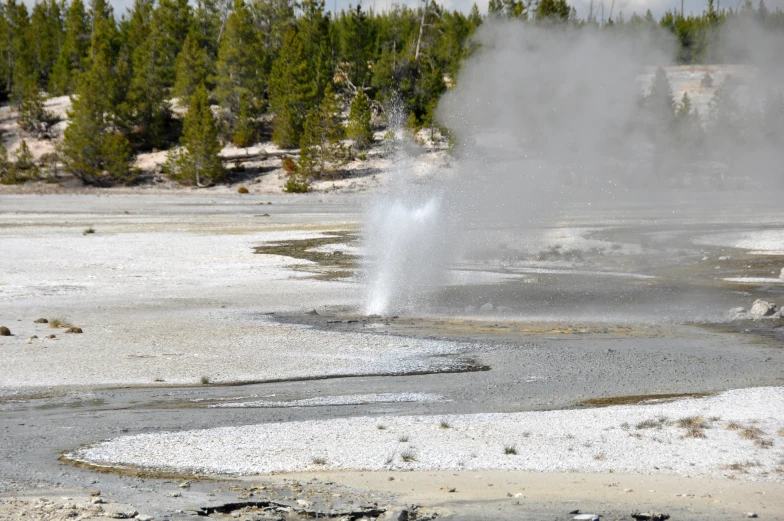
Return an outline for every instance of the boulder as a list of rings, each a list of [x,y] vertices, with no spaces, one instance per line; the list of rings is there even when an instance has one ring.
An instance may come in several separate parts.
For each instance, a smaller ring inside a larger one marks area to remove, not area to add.
[[[760,299],[757,299],[753,304],[749,312],[753,317],[766,317],[774,314],[777,310],[777,305]]]
[[[8,328],[4,326],[0,326],[0,336],[11,336],[11,332]]]
[[[78,327],[71,327],[65,331],[65,333],[72,334],[79,334],[83,333],[82,329]]]
[[[131,519],[137,516],[138,512],[134,509],[130,507],[120,506],[113,506],[105,509],[106,516],[111,518],[118,519]]]
[[[34,323],[43,324],[49,323],[47,322],[49,321],[45,318],[40,318],[36,320],[35,319]]]

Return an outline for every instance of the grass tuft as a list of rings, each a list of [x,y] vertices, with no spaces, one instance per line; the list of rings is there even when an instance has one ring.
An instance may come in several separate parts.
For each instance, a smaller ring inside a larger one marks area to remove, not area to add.
[[[61,317],[57,317],[48,319],[48,328],[68,328],[73,327],[65,318]]]
[[[416,454],[412,447],[410,448],[405,450],[400,453],[401,460],[404,462],[413,462],[417,461],[416,456]]]
[[[83,231],[83,235],[88,235],[97,233],[96,232],[96,231],[92,226]]]
[[[596,461],[602,461],[606,460],[606,454],[603,452],[595,455],[594,455],[593,459]]]
[[[387,429],[388,428],[384,425],[379,424],[378,426],[377,424],[377,429],[382,431]]]
[[[725,429],[730,430],[741,430],[744,426],[738,422],[734,421],[730,421],[725,425]]]
[[[451,428],[451,426],[447,421],[443,420],[440,423],[440,428],[443,429],[447,429]]]
[[[774,445],[773,441],[765,439],[756,439],[754,442],[755,446],[766,449],[771,447]]]
[[[504,448],[504,454],[507,455],[517,455],[517,449],[515,445],[505,445]]]
[[[401,443],[405,443],[409,442],[409,436],[407,435],[403,435],[399,437],[398,440]]]
[[[314,465],[326,465],[327,461],[325,457],[313,457],[311,460]]]
[[[210,382],[210,380],[208,376],[204,375],[200,377],[200,383],[203,385],[208,385]]]
[[[758,428],[759,427],[747,427],[742,429],[739,434],[742,439],[753,440],[757,440],[766,433]]]

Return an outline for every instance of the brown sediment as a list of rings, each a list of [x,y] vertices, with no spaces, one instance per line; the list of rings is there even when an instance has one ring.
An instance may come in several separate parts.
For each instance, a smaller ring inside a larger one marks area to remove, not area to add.
[[[577,405],[588,407],[602,407],[618,405],[628,405],[645,404],[651,402],[662,402],[673,401],[685,398],[701,398],[715,395],[717,393],[672,393],[668,394],[632,395],[612,397],[593,398],[580,401]]]
[[[322,236],[308,239],[296,239],[283,241],[272,244],[266,244],[254,248],[254,253],[272,255],[277,255],[310,261],[318,265],[296,265],[292,268],[298,271],[307,271],[315,274],[314,278],[320,280],[334,280],[348,278],[352,276],[357,265],[357,256],[343,252],[333,252],[313,251],[321,247],[334,244],[354,244],[357,240],[357,235],[351,232],[343,231],[332,231],[328,232],[322,232]]]
[[[80,468],[101,473],[108,473],[146,479],[170,479],[196,481],[217,481],[216,477],[202,475],[194,473],[175,472],[164,470],[153,470],[140,467],[121,465],[100,465],[86,462],[69,457],[68,453],[64,452],[58,459],[61,463],[65,463]]]

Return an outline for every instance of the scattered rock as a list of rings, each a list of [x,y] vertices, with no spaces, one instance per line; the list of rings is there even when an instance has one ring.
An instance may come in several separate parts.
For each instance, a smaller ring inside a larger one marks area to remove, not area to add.
[[[178,485],[180,489],[181,488],[190,488],[191,484],[189,481],[184,481]]]
[[[32,344],[34,339],[35,339],[39,338],[35,335],[34,335],[30,337],[29,337],[26,342],[28,344]]]
[[[170,497],[174,498],[181,497],[181,493],[179,492],[171,492],[166,494],[169,498]]]
[[[71,327],[65,331],[65,333],[70,334],[79,334],[83,333],[82,329],[78,327]]]
[[[55,334],[51,334],[46,337],[48,339],[55,339],[56,337],[56,335]]]
[[[238,193],[241,194],[248,194],[249,192],[249,191],[246,187],[242,186],[241,185],[238,189]]]
[[[759,516],[755,513],[750,512],[746,514],[747,519],[748,518],[756,518]]]
[[[106,501],[102,498],[98,497],[93,497],[91,500],[91,504],[104,504],[105,502]]]
[[[0,336],[11,336],[11,332],[8,327],[2,326],[0,328]]]
[[[578,514],[580,515],[576,515],[573,519],[576,521],[599,521],[602,516],[597,514]]]
[[[755,317],[764,317],[772,315],[777,311],[777,305],[760,299],[757,299],[753,304],[749,312],[749,314]]]
[[[101,495],[101,491],[99,490],[91,490],[90,493],[91,496],[96,497]]]
[[[36,320],[35,319],[34,323],[43,324],[47,324],[48,322],[49,321],[45,318],[40,318]]]
[[[726,260],[730,260],[733,258],[730,256],[721,256],[717,259],[722,261]]]
[[[137,516],[138,512],[130,507],[114,506],[105,510],[107,516],[111,518],[118,519],[131,519]]]
[[[495,308],[494,307],[492,303],[487,303],[480,306],[479,310],[482,311],[491,311]]]
[[[378,518],[378,521],[409,521],[409,511],[406,509],[392,509],[388,510]]]
[[[664,513],[648,512],[636,512],[631,514],[631,517],[639,521],[663,521],[668,520],[670,516]]]
[[[137,521],[153,521],[153,519],[151,516],[143,515],[137,515],[136,518]]]

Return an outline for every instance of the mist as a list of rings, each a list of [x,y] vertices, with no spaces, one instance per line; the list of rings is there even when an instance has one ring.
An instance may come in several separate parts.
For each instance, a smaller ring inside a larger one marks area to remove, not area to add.
[[[723,218],[723,201],[746,200],[749,207],[777,207],[784,183],[784,105],[782,93],[784,39],[759,28],[751,19],[725,24],[715,38],[716,65],[676,67],[676,46],[671,34],[658,28],[633,33],[592,27],[546,27],[490,18],[475,35],[479,50],[464,63],[454,87],[441,98],[437,117],[453,134],[455,163],[438,184],[418,189],[416,197],[409,197],[410,188],[394,188],[383,203],[376,201],[373,222],[380,223],[378,209],[395,205],[396,211],[420,212],[429,199],[439,202],[428,207],[428,224],[420,228],[399,217],[409,234],[419,235],[413,244],[431,244],[422,256],[414,246],[399,255],[405,263],[388,254],[383,262],[371,253],[369,280],[378,280],[378,273],[399,273],[384,284],[402,289],[387,291],[386,304],[372,307],[373,313],[415,309],[410,302],[423,302],[423,293],[451,278],[443,273],[481,262],[507,263],[542,258],[542,226],[574,222],[589,214],[595,224],[610,225],[633,221],[662,222],[676,217],[699,223]],[[645,244],[647,252],[626,251],[647,268],[672,254],[665,245],[652,245],[645,237],[633,237],[630,242]],[[375,252],[396,251],[377,226],[366,233],[375,237]],[[680,302],[703,297],[676,295]],[[426,285],[411,273],[427,274]],[[392,296],[403,291],[405,300]],[[690,97],[684,109],[684,92]]]

